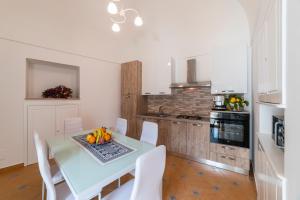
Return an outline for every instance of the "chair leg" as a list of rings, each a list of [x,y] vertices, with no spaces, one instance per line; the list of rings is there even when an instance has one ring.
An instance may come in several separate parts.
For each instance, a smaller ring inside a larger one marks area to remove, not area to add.
[[[44,181],[42,181],[42,200],[44,200],[45,186]]]
[[[122,186],[121,185],[121,178],[119,178],[118,181],[118,187]]]

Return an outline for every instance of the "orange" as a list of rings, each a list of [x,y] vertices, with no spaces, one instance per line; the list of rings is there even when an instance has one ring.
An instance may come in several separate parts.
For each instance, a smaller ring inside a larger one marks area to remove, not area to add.
[[[96,141],[96,137],[95,137],[92,135],[91,134],[88,140],[88,141],[90,144],[94,144]]]
[[[86,140],[89,141],[89,140],[92,135],[88,134],[86,137]]]
[[[109,134],[105,134],[107,135],[104,135],[104,140],[107,141],[105,142],[110,141],[111,137]]]

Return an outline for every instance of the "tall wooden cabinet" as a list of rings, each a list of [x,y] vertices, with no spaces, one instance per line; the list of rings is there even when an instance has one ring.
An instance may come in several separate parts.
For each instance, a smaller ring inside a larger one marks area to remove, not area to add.
[[[139,61],[131,61],[133,62],[123,63],[121,66],[121,96],[122,94],[121,101],[121,117],[127,119],[128,123],[127,131],[127,135],[134,138],[138,139],[137,130],[137,125],[136,116],[141,110],[141,100],[142,72],[142,63]]]

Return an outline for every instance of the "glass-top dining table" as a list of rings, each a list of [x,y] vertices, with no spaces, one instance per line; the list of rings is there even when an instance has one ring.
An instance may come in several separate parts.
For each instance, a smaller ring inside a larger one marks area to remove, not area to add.
[[[126,155],[104,164],[100,163],[97,158],[92,156],[84,147],[78,144],[71,136],[58,136],[48,139],[47,142],[51,154],[55,160],[63,175],[72,193],[77,200],[86,199],[90,199],[101,194],[102,188],[135,169],[135,164],[138,157],[154,148],[154,146],[150,144],[136,140],[114,132],[113,135],[113,139],[119,143],[135,150]],[[86,134],[93,131],[89,130],[74,134],[79,135]]]

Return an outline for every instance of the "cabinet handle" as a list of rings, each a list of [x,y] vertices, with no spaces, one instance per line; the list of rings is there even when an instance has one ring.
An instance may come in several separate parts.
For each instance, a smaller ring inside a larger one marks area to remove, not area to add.
[[[264,150],[260,142],[258,142],[258,151],[264,152]]]
[[[178,122],[173,122],[173,124],[177,124],[178,125],[182,123]]]
[[[165,94],[165,92],[160,92],[160,94]]]
[[[236,149],[232,147],[222,146],[221,147],[221,148],[226,149],[232,150],[236,150]]]
[[[221,158],[226,159],[230,159],[228,160],[235,161],[236,159],[232,157],[227,156],[229,157],[225,156],[221,156]]]
[[[193,126],[202,127],[202,124],[193,124]]]
[[[147,95],[148,95],[152,94],[149,92],[144,93]]]
[[[229,160],[235,161],[236,159],[232,157],[228,157]]]
[[[233,90],[223,90],[222,93],[229,92],[234,93],[232,92],[236,92]]]
[[[278,92],[278,90],[270,90],[272,91],[268,91],[267,94],[273,94]]]

